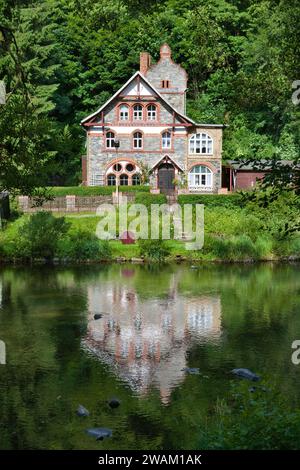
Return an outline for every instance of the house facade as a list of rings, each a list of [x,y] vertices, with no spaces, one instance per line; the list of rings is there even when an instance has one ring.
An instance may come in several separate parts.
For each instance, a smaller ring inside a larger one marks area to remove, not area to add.
[[[90,186],[107,185],[140,185],[145,175],[149,175],[149,183],[152,191],[169,193],[180,187],[191,193],[218,193],[222,185],[222,124],[197,124],[186,115],[187,74],[183,68],[173,62],[169,45],[163,44],[160,50],[160,60],[152,65],[150,56],[147,52],[140,53],[140,69],[97,111],[83,119],[81,123],[87,134],[87,154],[83,159],[83,184]]]

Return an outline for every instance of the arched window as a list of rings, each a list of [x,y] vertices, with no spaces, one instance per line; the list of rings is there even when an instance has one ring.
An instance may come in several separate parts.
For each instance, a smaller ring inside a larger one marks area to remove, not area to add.
[[[128,184],[128,175],[126,174],[121,174],[120,179],[120,185],[123,186],[127,186]]]
[[[190,139],[189,144],[189,150],[190,154],[212,154],[213,152],[213,141],[211,137],[207,134],[203,133],[198,133],[193,135]]]
[[[152,105],[148,105],[147,110],[147,119],[150,120],[155,121],[157,117],[157,113],[156,106],[151,104]]]
[[[189,173],[189,187],[207,187],[211,188],[212,186],[212,172],[207,166],[201,165],[197,165],[193,167]]]
[[[143,118],[143,107],[141,105],[137,104],[138,105],[134,105],[133,110],[133,119],[136,120],[142,120]]]
[[[143,145],[143,136],[141,132],[135,132],[133,136],[133,148],[136,149],[142,149]]]
[[[136,173],[136,175],[135,173],[132,177],[132,185],[139,185],[141,184],[140,175]]]
[[[116,184],[116,176],[113,174],[109,174],[107,177],[107,182],[108,186],[115,186]]]
[[[167,149],[171,148],[171,133],[167,131],[162,134],[162,148]]]
[[[119,113],[120,119],[121,121],[125,121],[129,119],[129,109],[127,105],[122,105],[121,104]]]
[[[106,148],[113,148],[115,147],[114,142],[115,144],[115,134],[112,132],[107,132],[106,135]]]

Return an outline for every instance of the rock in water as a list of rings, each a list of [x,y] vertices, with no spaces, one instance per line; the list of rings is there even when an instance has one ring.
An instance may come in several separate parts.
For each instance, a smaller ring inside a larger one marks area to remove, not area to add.
[[[86,430],[86,433],[91,436],[96,438],[96,440],[103,440],[104,438],[111,437],[112,435],[112,430],[107,428],[91,428]]]
[[[77,411],[77,415],[81,417],[84,417],[89,416],[90,413],[89,412],[84,406],[80,405],[79,404]]]
[[[199,368],[191,368],[185,367],[187,368],[183,368],[182,371],[184,371],[190,374],[195,375],[199,375],[200,373]]]
[[[99,314],[95,314],[94,316],[94,320],[97,320],[102,318],[103,316],[104,315],[97,313]]]
[[[107,402],[110,407],[112,408],[116,408],[120,406],[121,402],[116,398],[111,398],[113,399],[108,400],[108,402]]]
[[[254,381],[259,381],[260,379],[260,377],[248,369],[240,368],[236,369],[233,369],[232,372],[235,375],[239,377]]]

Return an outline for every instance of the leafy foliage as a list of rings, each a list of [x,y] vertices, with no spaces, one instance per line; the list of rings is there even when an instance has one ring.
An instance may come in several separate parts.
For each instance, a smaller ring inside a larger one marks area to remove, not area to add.
[[[198,195],[194,194],[184,195],[178,195],[178,203],[182,205],[187,204],[203,204],[207,207],[239,207],[242,203],[242,199],[239,193],[235,193],[230,195]]]
[[[187,113],[197,121],[229,124],[224,137],[224,159],[292,159],[296,164],[299,159],[300,137],[300,109],[292,103],[292,83],[299,78],[299,37],[300,9],[298,0],[237,1],[233,0],[187,0],[143,1],[105,0],[98,2],[87,0],[50,0],[36,1],[20,0],[0,3],[0,78],[5,80],[9,94],[25,86],[36,116],[47,117],[48,127],[43,143],[52,156],[48,179],[52,185],[74,185],[80,181],[80,156],[85,153],[83,132],[79,125],[81,119],[106,101],[137,69],[140,51],[148,50],[156,61],[161,43],[167,41],[172,48],[174,60],[186,67],[189,77]],[[45,135],[43,129],[35,135]],[[9,122],[6,114],[4,122]]]
[[[108,242],[104,240],[99,240],[94,233],[81,229],[71,231],[64,237],[60,241],[58,245],[57,256],[64,259],[75,261],[82,261],[87,260],[91,261],[104,260],[109,260],[111,257],[111,248]]]
[[[111,195],[116,189],[114,186],[97,186],[93,187],[79,186],[73,186],[71,187],[65,186],[63,187],[49,187],[48,189],[50,193],[53,197],[62,197],[67,195],[84,196],[92,196]],[[149,193],[149,186],[120,186],[118,189],[121,192],[136,192]]]
[[[170,253],[170,251],[168,247],[164,241],[160,239],[158,240],[150,240],[139,239],[138,243],[139,245],[140,251],[140,255],[145,257],[148,260],[162,262]]]
[[[32,258],[30,259],[41,258],[52,259],[56,252],[59,240],[67,231],[69,226],[64,217],[55,217],[49,212],[40,211],[30,216],[28,220],[22,225],[19,228],[16,242],[17,252],[17,256],[23,258]]]
[[[138,204],[142,204],[149,208],[151,207],[151,204],[160,204],[158,205],[165,204],[167,201],[166,196],[163,194],[152,194],[144,192],[138,192],[135,197],[135,203]]]

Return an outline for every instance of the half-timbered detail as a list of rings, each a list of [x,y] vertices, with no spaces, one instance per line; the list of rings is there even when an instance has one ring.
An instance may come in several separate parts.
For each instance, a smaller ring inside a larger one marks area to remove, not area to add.
[[[150,55],[145,52],[141,53],[139,70],[102,107],[81,122],[87,133],[87,154],[84,158],[84,185],[139,185],[141,181],[141,167],[147,167],[150,171],[150,185],[154,190],[169,193],[179,188],[192,193],[217,193],[221,187],[222,176],[221,172],[222,132],[223,126],[216,124],[198,124],[186,115],[187,74],[181,66],[173,62],[170,47],[166,43],[160,49],[160,60],[152,65]]]

